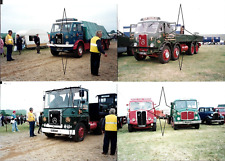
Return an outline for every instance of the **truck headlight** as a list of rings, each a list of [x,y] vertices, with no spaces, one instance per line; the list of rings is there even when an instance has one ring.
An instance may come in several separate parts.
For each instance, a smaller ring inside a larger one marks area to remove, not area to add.
[[[150,47],[154,47],[154,43],[152,43],[151,42]]]
[[[51,44],[53,44],[53,41],[51,41]]]
[[[149,116],[148,120],[150,121],[151,119]]]
[[[69,42],[67,40],[66,45],[69,45]]]
[[[213,114],[210,115],[213,117]]]
[[[65,38],[68,39],[68,35],[66,35]]]
[[[180,117],[177,117],[177,120],[180,120]]]
[[[70,117],[66,117],[66,121],[68,124],[71,120]]]
[[[47,117],[43,117],[43,120],[45,123],[47,119],[45,118]]]
[[[177,115],[180,115],[179,111],[178,113],[177,111]]]
[[[198,118],[196,115],[195,119],[197,120]]]
[[[132,121],[135,122],[135,118],[133,118]]]
[[[138,46],[137,45],[137,43],[134,43],[134,47]]]

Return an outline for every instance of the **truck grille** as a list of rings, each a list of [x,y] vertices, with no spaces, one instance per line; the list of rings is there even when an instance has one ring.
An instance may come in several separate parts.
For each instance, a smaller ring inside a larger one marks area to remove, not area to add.
[[[52,125],[60,125],[61,124],[60,115],[60,111],[49,111],[49,124]]]
[[[143,47],[147,47],[148,44],[147,39],[147,35],[139,35],[139,47]],[[147,49],[141,48],[138,50],[141,51],[147,51]]]
[[[186,112],[181,112],[181,120],[193,120],[194,118],[194,112],[192,111],[184,111]]]
[[[137,119],[138,125],[146,125],[146,111],[138,111],[137,114]]]
[[[63,35],[61,34],[56,34],[55,38],[56,40],[56,44],[63,44]]]

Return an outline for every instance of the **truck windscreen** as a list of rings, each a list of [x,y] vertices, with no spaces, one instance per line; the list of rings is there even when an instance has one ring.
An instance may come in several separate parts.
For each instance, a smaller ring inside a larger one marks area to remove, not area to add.
[[[150,102],[131,102],[130,105],[130,111],[141,110],[151,110],[152,108],[152,103]]]
[[[197,108],[197,102],[195,101],[187,101],[183,100],[185,101],[176,101],[175,104],[175,109],[182,109],[193,108],[191,109],[196,108]]]
[[[66,23],[62,24],[60,23],[58,24],[53,24],[51,32],[58,32],[63,31],[61,32],[66,32],[71,30],[72,23]]]
[[[140,22],[142,23],[138,23],[137,26],[135,33],[156,33],[158,28],[159,24],[158,22]]]

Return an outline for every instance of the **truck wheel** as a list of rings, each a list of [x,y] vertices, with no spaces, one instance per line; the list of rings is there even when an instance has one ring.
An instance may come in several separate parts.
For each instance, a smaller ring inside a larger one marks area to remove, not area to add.
[[[73,140],[76,142],[83,141],[85,137],[86,131],[85,125],[83,123],[79,123],[76,125],[75,132],[75,136],[73,136]]]
[[[75,51],[75,55],[73,55],[77,58],[78,58],[82,57],[84,50],[83,45],[82,44],[78,44],[78,46],[76,50]]]
[[[58,56],[59,54],[59,52],[57,51],[55,51],[51,49],[51,54],[54,56]]]
[[[201,124],[197,124],[193,126],[195,126],[195,129],[199,129],[200,125]]]
[[[171,57],[171,53],[170,48],[166,45],[165,45],[160,55],[159,56],[160,63],[164,64],[169,62],[169,61]]]
[[[132,48],[131,47],[127,47],[127,55],[130,56],[134,56],[134,52]]]
[[[97,127],[94,131],[93,131],[95,135],[101,135],[102,133],[101,126],[101,122],[98,122]]]
[[[105,49],[103,50],[108,50],[109,48],[109,43],[104,43]]]
[[[175,125],[174,123],[174,130],[178,130],[178,125]]]
[[[131,124],[128,124],[128,130],[129,132],[133,132],[133,128]]]
[[[175,45],[173,51],[172,55],[171,56],[172,61],[173,60],[177,60],[179,58],[180,52],[180,47],[177,45]]]
[[[134,55],[134,56],[137,61],[143,60],[147,57],[144,55],[142,55],[135,52]]]
[[[198,54],[199,48],[198,42],[197,44],[196,42],[194,49],[194,54]]]
[[[212,120],[208,119],[206,120],[206,124],[211,125],[211,121]]]
[[[218,123],[221,125],[225,124],[224,123],[224,121]]]
[[[153,131],[156,131],[156,123],[153,123]]]
[[[195,51],[194,47],[195,48],[193,43],[192,43],[188,45],[188,55],[193,55],[194,53],[194,49]]]
[[[171,117],[168,117],[167,119],[167,123],[170,124],[171,124]]]
[[[45,135],[49,138],[53,138],[55,135],[56,134],[50,133],[45,133]]]

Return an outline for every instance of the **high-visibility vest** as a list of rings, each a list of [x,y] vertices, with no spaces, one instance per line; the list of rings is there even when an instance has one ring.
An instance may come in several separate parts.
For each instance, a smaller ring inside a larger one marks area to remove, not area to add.
[[[11,37],[8,33],[6,37],[5,36],[5,41],[6,45],[13,45],[13,40],[12,35]]]
[[[96,42],[98,42],[96,41],[101,39],[97,36],[95,36],[91,39],[90,48],[90,52],[99,53],[100,53],[98,49],[97,44]]]
[[[105,116],[105,131],[117,131],[117,116],[116,116],[112,114]]]
[[[33,113],[29,112],[28,113],[28,122],[36,121],[35,120],[35,115]]]

